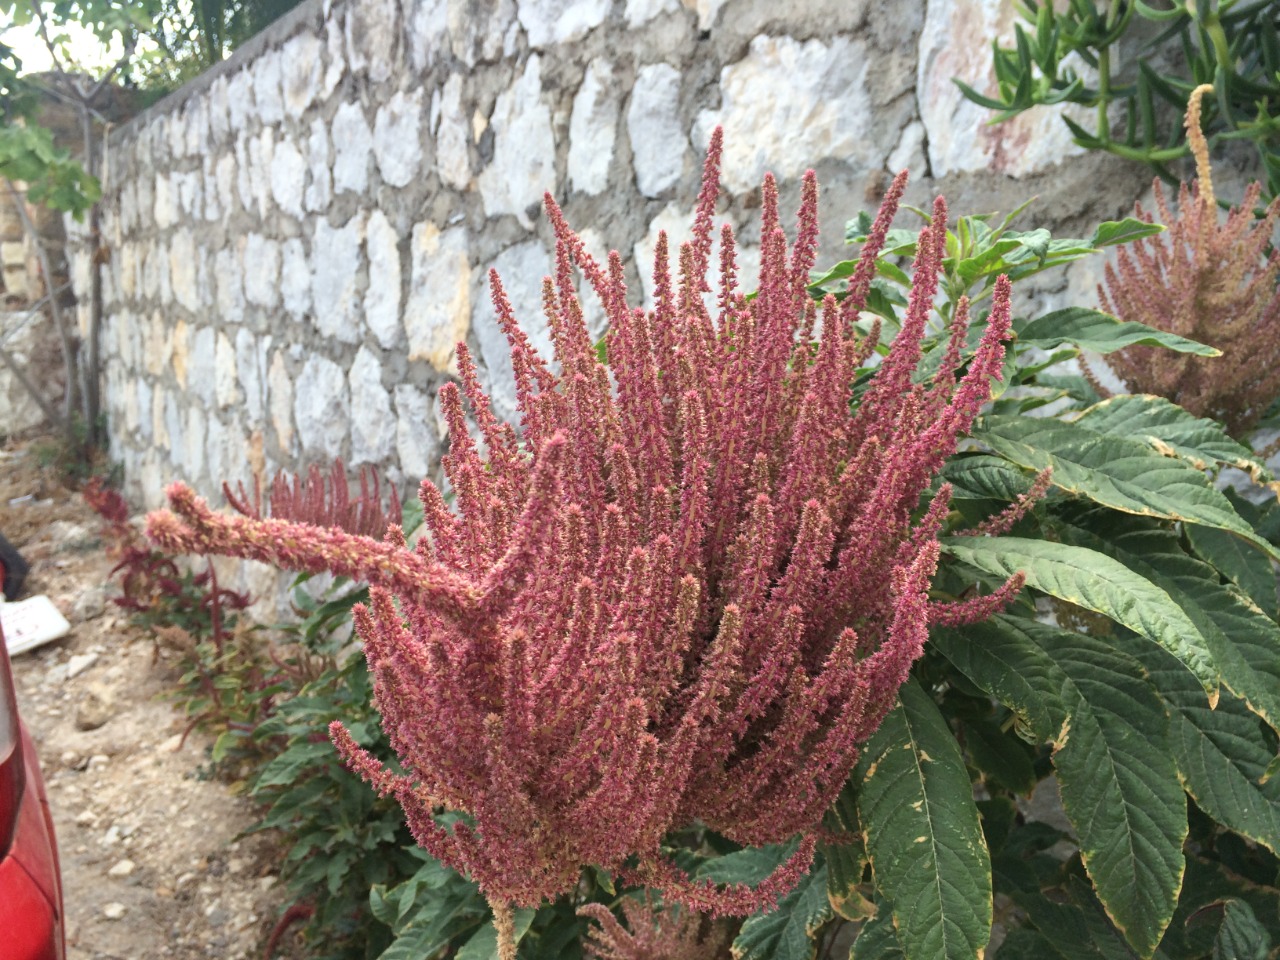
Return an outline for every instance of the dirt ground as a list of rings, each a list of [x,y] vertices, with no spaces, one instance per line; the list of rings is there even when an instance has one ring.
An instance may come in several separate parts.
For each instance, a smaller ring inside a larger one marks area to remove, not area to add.
[[[139,960],[260,957],[284,897],[275,872],[278,856],[271,840],[261,835],[237,840],[237,835],[255,821],[255,807],[224,783],[204,776],[210,739],[193,732],[179,748],[185,721],[163,697],[178,674],[172,657],[157,657],[155,643],[110,603],[109,562],[97,518],[80,495],[61,487],[53,473],[39,468],[30,444],[0,447],[0,529],[32,565],[24,596],[47,593],[72,623],[70,636],[13,659],[20,712],[37,743],[57,829],[64,882],[69,960]]]

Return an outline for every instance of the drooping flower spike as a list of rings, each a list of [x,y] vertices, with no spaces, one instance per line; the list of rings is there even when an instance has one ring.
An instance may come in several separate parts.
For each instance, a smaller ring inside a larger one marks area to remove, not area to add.
[[[428,531],[411,550],[398,526],[382,541],[275,520],[220,516],[180,485],[169,492],[173,512],[151,516],[151,536],[172,549],[230,553],[306,570],[328,569],[371,583],[371,603],[356,613],[384,724],[402,771],[387,770],[335,723],[331,735],[347,762],[379,791],[400,801],[418,844],[476,880],[507,930],[512,911],[573,890],[588,863],[615,871],[695,910],[741,914],[770,906],[808,870],[823,816],[923,649],[930,613],[928,594],[949,494],[944,486],[923,519],[912,521],[921,498],[990,393],[1010,326],[1009,283],[999,280],[982,342],[964,369],[956,349],[931,381],[914,379],[944,251],[946,207],[940,199],[919,238],[915,285],[902,327],[859,404],[851,388],[876,344],[856,327],[906,176],[894,180],[843,300],[813,304],[806,287],[816,252],[817,181],[808,173],[794,246],[780,225],[775,183],[764,181],[761,273],[753,297],[739,284],[734,233],[725,226],[713,259],[720,131],[711,142],[691,240],[674,250],[665,234],[658,240],[654,310],[631,309],[620,257],[594,260],[548,196],[557,259],[542,296],[559,373],[529,345],[496,274],[491,275],[494,306],[512,351],[521,435],[495,421],[465,348],[458,349],[461,384],[440,390],[452,440],[445,466],[460,509],[453,513],[430,482],[420,489]],[[688,878],[662,851],[663,836],[695,821],[752,846],[802,838],[795,855],[759,887],[720,887]],[[574,285],[576,267],[609,316],[606,368],[588,334]],[[945,610],[948,623],[987,614],[1018,589],[1014,582],[990,602]],[[464,397],[479,428],[481,444],[466,432]],[[717,296],[705,296],[713,267],[722,279]],[[445,828],[441,811],[461,813]]]

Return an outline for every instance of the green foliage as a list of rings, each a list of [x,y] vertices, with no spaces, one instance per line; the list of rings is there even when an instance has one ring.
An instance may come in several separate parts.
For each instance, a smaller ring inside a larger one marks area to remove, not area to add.
[[[996,96],[987,96],[956,80],[966,98],[997,112],[999,122],[1037,105],[1069,103],[1096,109],[1097,121],[1092,131],[1064,116],[1077,144],[1146,163],[1162,178],[1176,183],[1168,165],[1189,152],[1182,141],[1181,121],[1191,89],[1201,84],[1214,84],[1216,94],[1202,121],[1211,143],[1243,139],[1255,146],[1264,174],[1267,199],[1280,193],[1280,116],[1274,112],[1280,100],[1280,23],[1269,0],[1203,0],[1159,4],[1142,0],[1072,0],[1067,4],[1025,0],[1015,5],[1027,23],[1016,23],[1013,47],[993,46],[993,65],[997,83]],[[1113,61],[1112,52],[1122,45],[1139,49]],[[1143,20],[1159,25],[1153,31],[1139,29]],[[1139,46],[1141,32],[1154,34]],[[1177,64],[1166,72],[1166,59]]]

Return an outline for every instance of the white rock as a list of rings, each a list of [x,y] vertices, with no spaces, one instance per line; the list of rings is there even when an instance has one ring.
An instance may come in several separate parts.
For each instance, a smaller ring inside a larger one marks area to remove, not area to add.
[[[338,17],[329,17],[326,28],[326,53],[328,59],[320,92],[321,98],[327,98],[333,93],[346,71],[346,64],[342,31]]]
[[[563,43],[579,39],[604,21],[610,6],[609,0],[517,0],[518,19],[527,33],[530,47],[539,48],[555,43]]]
[[[541,306],[542,279],[552,270],[548,252],[539,241],[532,240],[517,244],[504,250],[479,274],[480,281],[487,290],[489,269],[497,271],[522,329],[540,355],[549,362],[552,357],[552,341]],[[501,417],[510,418],[515,410],[514,379],[507,340],[498,325],[494,311],[488,297],[477,297],[472,320],[473,329],[480,348],[480,355],[488,372],[487,388]]]
[[[927,169],[927,159],[924,154],[924,143],[925,127],[919,120],[913,120],[903,129],[899,143],[886,161],[886,169],[894,175],[905,169],[913,181],[923,177]]]
[[[396,438],[397,421],[392,414],[389,394],[382,385],[380,364],[376,356],[366,347],[362,346],[358,352],[348,377],[351,393],[350,421],[352,425],[351,466],[367,463],[379,463],[390,455]]]
[[[252,76],[249,70],[241,69],[227,79],[227,99],[229,114],[229,129],[232,134],[242,132],[247,125],[249,117],[254,114]]]
[[[162,174],[157,176],[155,184],[153,213],[156,226],[163,229],[173,226],[177,218],[175,199],[170,178]]]
[[[312,297],[316,327],[322,334],[347,343],[355,343],[360,339],[359,318],[360,302],[357,289],[358,274],[365,229],[364,213],[352,217],[344,226],[334,228],[323,218],[316,222],[312,248]]]
[[[284,105],[282,91],[282,74],[280,53],[276,50],[260,55],[254,62],[254,96],[259,117],[264,125],[279,124],[284,118]]]
[[[927,133],[929,157],[934,177],[965,171],[989,171],[1018,177],[1040,170],[1084,152],[1074,144],[1057,108],[1035,107],[1003,123],[991,124],[992,112],[965,99],[951,78],[959,78],[982,93],[994,95],[996,86],[991,64],[992,37],[1006,47],[1013,38],[1013,24],[1020,19],[1013,5],[997,0],[955,0],[947,4],[929,4],[919,40],[916,97]],[[1090,129],[1094,122],[1091,110],[1070,107],[1067,114]],[[1076,71],[1089,83],[1089,68],[1075,63]]]
[[[271,338],[266,336],[265,343],[260,345],[253,333],[242,326],[236,333],[235,343],[236,369],[239,382],[244,394],[244,407],[250,422],[255,423],[261,418],[263,410],[263,392],[265,373],[264,369],[266,350],[269,346]]]
[[[236,157],[234,153],[225,153],[217,159],[215,169],[218,202],[222,210],[229,214],[234,210],[236,201],[235,184],[237,178]]]
[[[328,130],[323,120],[317,117],[312,122],[307,143],[308,157],[309,177],[304,199],[306,210],[313,212],[319,212],[327,209],[331,200],[333,190],[330,166],[330,151]]]
[[[486,216],[513,214],[525,229],[533,228],[529,210],[539,203],[544,192],[555,188],[555,145],[549,108],[543,101],[539,57],[535,54],[529,58],[524,71],[512,87],[498,96],[491,120],[495,138],[493,160],[478,178]]]
[[[109,877],[118,878],[122,878],[130,876],[134,872],[136,865],[132,860],[126,858],[119,861],[110,868],[107,872]]]
[[[235,352],[231,342],[225,333],[219,332],[217,336],[214,360],[214,373],[217,403],[221,409],[238,404],[240,398],[237,380]]]
[[[272,205],[271,186],[271,170],[275,144],[274,128],[265,127],[258,136],[249,142],[249,176],[252,195],[258,207],[258,216],[265,219],[268,215]]]
[[[196,395],[205,407],[215,403],[216,393],[213,358],[215,351],[215,334],[212,328],[204,327],[195,331],[191,339],[191,349],[190,354],[192,361],[189,367],[189,375],[190,391]]]
[[[268,409],[280,449],[287,454],[292,450],[293,431],[292,409],[294,400],[293,391],[293,384],[287,370],[283,351],[277,350],[273,356],[267,375],[267,391]]]
[[[203,159],[201,172],[202,178],[202,191],[204,198],[204,215],[206,220],[217,222],[223,219],[223,211],[216,166],[217,162],[216,158],[210,154],[206,154]]]
[[[244,302],[243,267],[240,254],[236,247],[224,247],[215,254],[213,274],[216,278],[216,288],[215,299],[219,320],[229,323],[238,323],[243,320]]]
[[[633,154],[637,185],[644,196],[657,197],[677,183],[683,171],[686,141],[678,114],[681,74],[667,63],[645,65],[639,70],[627,112],[627,125]]]
[[[427,477],[432,470],[440,452],[440,443],[434,427],[433,402],[425,393],[408,384],[397,384],[394,393],[396,415],[396,449],[400,466],[407,479],[415,482]]]
[[[118,902],[109,902],[103,906],[102,913],[105,919],[112,921],[117,921],[121,919],[125,916],[127,909],[125,905]]]
[[[188,229],[184,228],[175,231],[172,237],[169,255],[169,267],[173,293],[178,302],[187,309],[194,311],[201,305],[198,297],[196,280],[198,260],[196,255],[193,233]]]
[[[281,248],[280,290],[284,307],[297,318],[309,312],[311,308],[311,272],[303,242],[296,237],[284,242]]]
[[[305,453],[313,456],[321,455],[331,460],[341,455],[350,416],[347,381],[341,368],[330,360],[318,354],[311,354],[296,382],[294,409],[298,437]]]
[[[185,448],[182,453],[182,465],[184,474],[193,480],[200,477],[204,469],[204,440],[206,428],[206,417],[200,406],[192,403],[187,409],[187,422],[184,436]]]
[[[395,348],[403,339],[400,321],[401,288],[401,268],[398,233],[382,211],[375,209],[368,221],[367,234],[367,245],[369,264],[369,283],[364,300],[364,314],[367,325],[382,347],[389,349]]]
[[[866,80],[870,59],[865,43],[839,35],[828,44],[818,39],[801,43],[787,36],[758,36],[751,42],[748,54],[740,61],[721,69],[721,109],[700,113],[695,128],[695,142],[702,151],[716,125],[724,126],[723,184],[731,191],[742,192],[758,187],[766,170],[784,179],[798,179],[806,169],[827,158],[881,167],[886,152],[866,137],[870,121]]]
[[[279,242],[256,233],[249,233],[245,239],[244,252],[244,295],[249,303],[272,309],[279,306],[281,251]]]
[[[662,14],[678,12],[681,8],[680,0],[627,0],[624,13],[628,26],[633,28],[641,25]]]
[[[469,137],[468,118],[461,99],[463,82],[462,75],[454,73],[450,75],[439,95],[439,119],[434,130],[436,142],[436,168],[443,182],[458,189],[466,189],[472,182],[468,141]]]
[[[465,2],[449,0],[446,20],[452,53],[469,69],[479,62],[496,60],[501,56],[511,57],[515,51],[507,47],[519,31],[515,0],[469,0]],[[427,2],[428,7],[435,5]]]
[[[368,162],[372,135],[363,111],[359,104],[343,103],[334,115],[331,131],[335,154],[333,169],[333,190],[339,193],[344,191],[363,192],[367,185]]]
[[[73,655],[68,659],[66,674],[67,679],[72,679],[78,676],[96,664],[99,658],[99,654],[92,652]]]
[[[284,108],[288,116],[298,118],[310,107],[321,85],[322,54],[322,42],[318,36],[309,32],[299,34],[288,41],[281,48]]]
[[[409,45],[412,62],[416,70],[424,72],[434,64],[446,49],[449,31],[448,16],[449,0],[420,0],[414,4],[409,25]]]
[[[732,0],[683,0],[686,7],[691,7],[698,14],[698,30],[706,30],[711,28],[715,22],[720,10]]]
[[[420,86],[410,92],[398,91],[378,110],[373,131],[373,149],[383,181],[395,187],[407,186],[417,173],[422,152],[420,133],[423,105]]]
[[[366,72],[372,81],[381,82],[389,78],[394,65],[393,52],[396,46],[399,23],[399,4],[392,0],[354,0],[346,5],[347,11],[345,20],[347,60],[353,72]]]
[[[303,214],[303,202],[306,179],[307,167],[300,150],[289,140],[282,140],[274,149],[271,170],[271,190],[276,203],[282,211],[300,219]]]
[[[466,229],[462,227],[451,228],[442,232],[431,222],[415,225],[412,236],[411,251],[412,269],[409,295],[404,317],[410,360],[427,360],[438,372],[452,369],[455,343],[465,338],[471,318],[471,271]]]
[[[228,82],[226,76],[220,76],[213,81],[209,88],[207,98],[209,107],[208,112],[209,127],[211,139],[216,143],[222,144],[226,137],[229,129],[228,106]]]
[[[609,171],[613,158],[620,104],[613,95],[614,77],[611,65],[601,57],[590,61],[581,85],[574,98],[570,124],[567,169],[572,189],[591,195],[599,194],[607,188]]]

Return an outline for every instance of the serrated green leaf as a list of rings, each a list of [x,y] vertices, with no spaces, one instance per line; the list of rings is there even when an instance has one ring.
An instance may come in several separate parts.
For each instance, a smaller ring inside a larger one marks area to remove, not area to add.
[[[1032,539],[1008,537],[947,537],[940,539],[944,552],[981,570],[1007,578],[1021,571],[1029,587],[1112,619],[1165,648],[1193,672],[1210,698],[1216,695],[1220,678],[1219,669],[1196,625],[1164,590],[1118,561],[1093,549]]]
[[[827,869],[825,864],[809,873],[771,912],[754,914],[746,920],[732,946],[734,960],[812,960],[816,953],[815,937],[820,927],[832,918],[833,912],[827,893]]]
[[[1267,960],[1272,943],[1271,935],[1259,922],[1252,908],[1243,900],[1233,899],[1226,902],[1223,919],[1214,943],[1213,960]]]
[[[1221,356],[1221,350],[1133,321],[1123,321],[1101,311],[1078,307],[1070,307],[1043,315],[1015,328],[1018,343],[1049,349],[1068,342],[1099,353],[1106,354],[1137,344],[1164,347],[1178,352],[1209,357]]]
[[[1015,463],[1036,471],[1052,466],[1054,486],[1122,512],[1198,524],[1226,530],[1246,540],[1269,555],[1280,558],[1280,551],[1258,535],[1201,471],[1178,459],[1162,456],[1145,443],[1096,433],[1078,425],[1046,418],[987,416],[974,428],[973,437]]]
[[[1197,417],[1163,397],[1144,395],[1122,395],[1101,401],[1080,414],[1073,422],[1097,433],[1146,442],[1163,454],[1184,459],[1197,469],[1204,470],[1215,464],[1234,466],[1261,480],[1269,479],[1269,471],[1250,449],[1232,439],[1221,424],[1209,419]]]
[[[1165,228],[1161,225],[1129,217],[1119,221],[1105,221],[1096,228],[1089,242],[1093,247],[1124,244],[1161,233]]]
[[[1187,527],[1185,532],[1194,552],[1226,578],[1230,580],[1263,612],[1272,620],[1280,619],[1280,607],[1278,603],[1276,574],[1271,559],[1236,537],[1223,531],[1197,525]]]
[[[964,744],[973,764],[983,775],[986,780],[1018,794],[1029,795],[1037,782],[1031,753],[1026,744],[1011,732],[1002,731],[999,725],[988,720],[968,720],[963,725]]]
[[[961,455],[951,458],[945,465],[942,472],[942,480],[952,484],[954,498],[965,499],[998,499],[1012,502],[1030,489],[1035,476],[1000,457],[981,453]]]
[[[863,924],[850,952],[850,960],[904,960],[904,956],[892,919],[892,906],[884,900],[878,898],[875,904],[877,913]]]
[[[1220,863],[1188,855],[1185,881],[1177,912],[1161,946],[1161,952],[1177,960],[1205,957],[1211,954],[1219,925],[1206,921],[1205,908],[1216,909],[1215,905],[1233,899],[1247,902],[1265,930],[1280,930],[1280,890],[1251,883],[1231,872]]]
[[[899,691],[899,705],[889,714],[867,744],[853,776],[858,786],[858,811],[878,890],[891,902],[899,942],[908,960],[971,960],[982,952],[990,935],[992,899],[990,862],[963,757],[947,724],[930,696],[911,681]]]
[[[704,861],[698,866],[695,876],[697,880],[709,880],[719,884],[746,884],[754,887],[763,881],[796,852],[799,840],[794,840],[784,844],[777,844],[760,847],[750,847]]]
[[[496,929],[491,921],[480,927],[456,953],[454,960],[498,960],[499,954]],[[514,938],[517,944],[521,941],[532,923],[535,913],[534,909],[522,908],[514,911]]]

